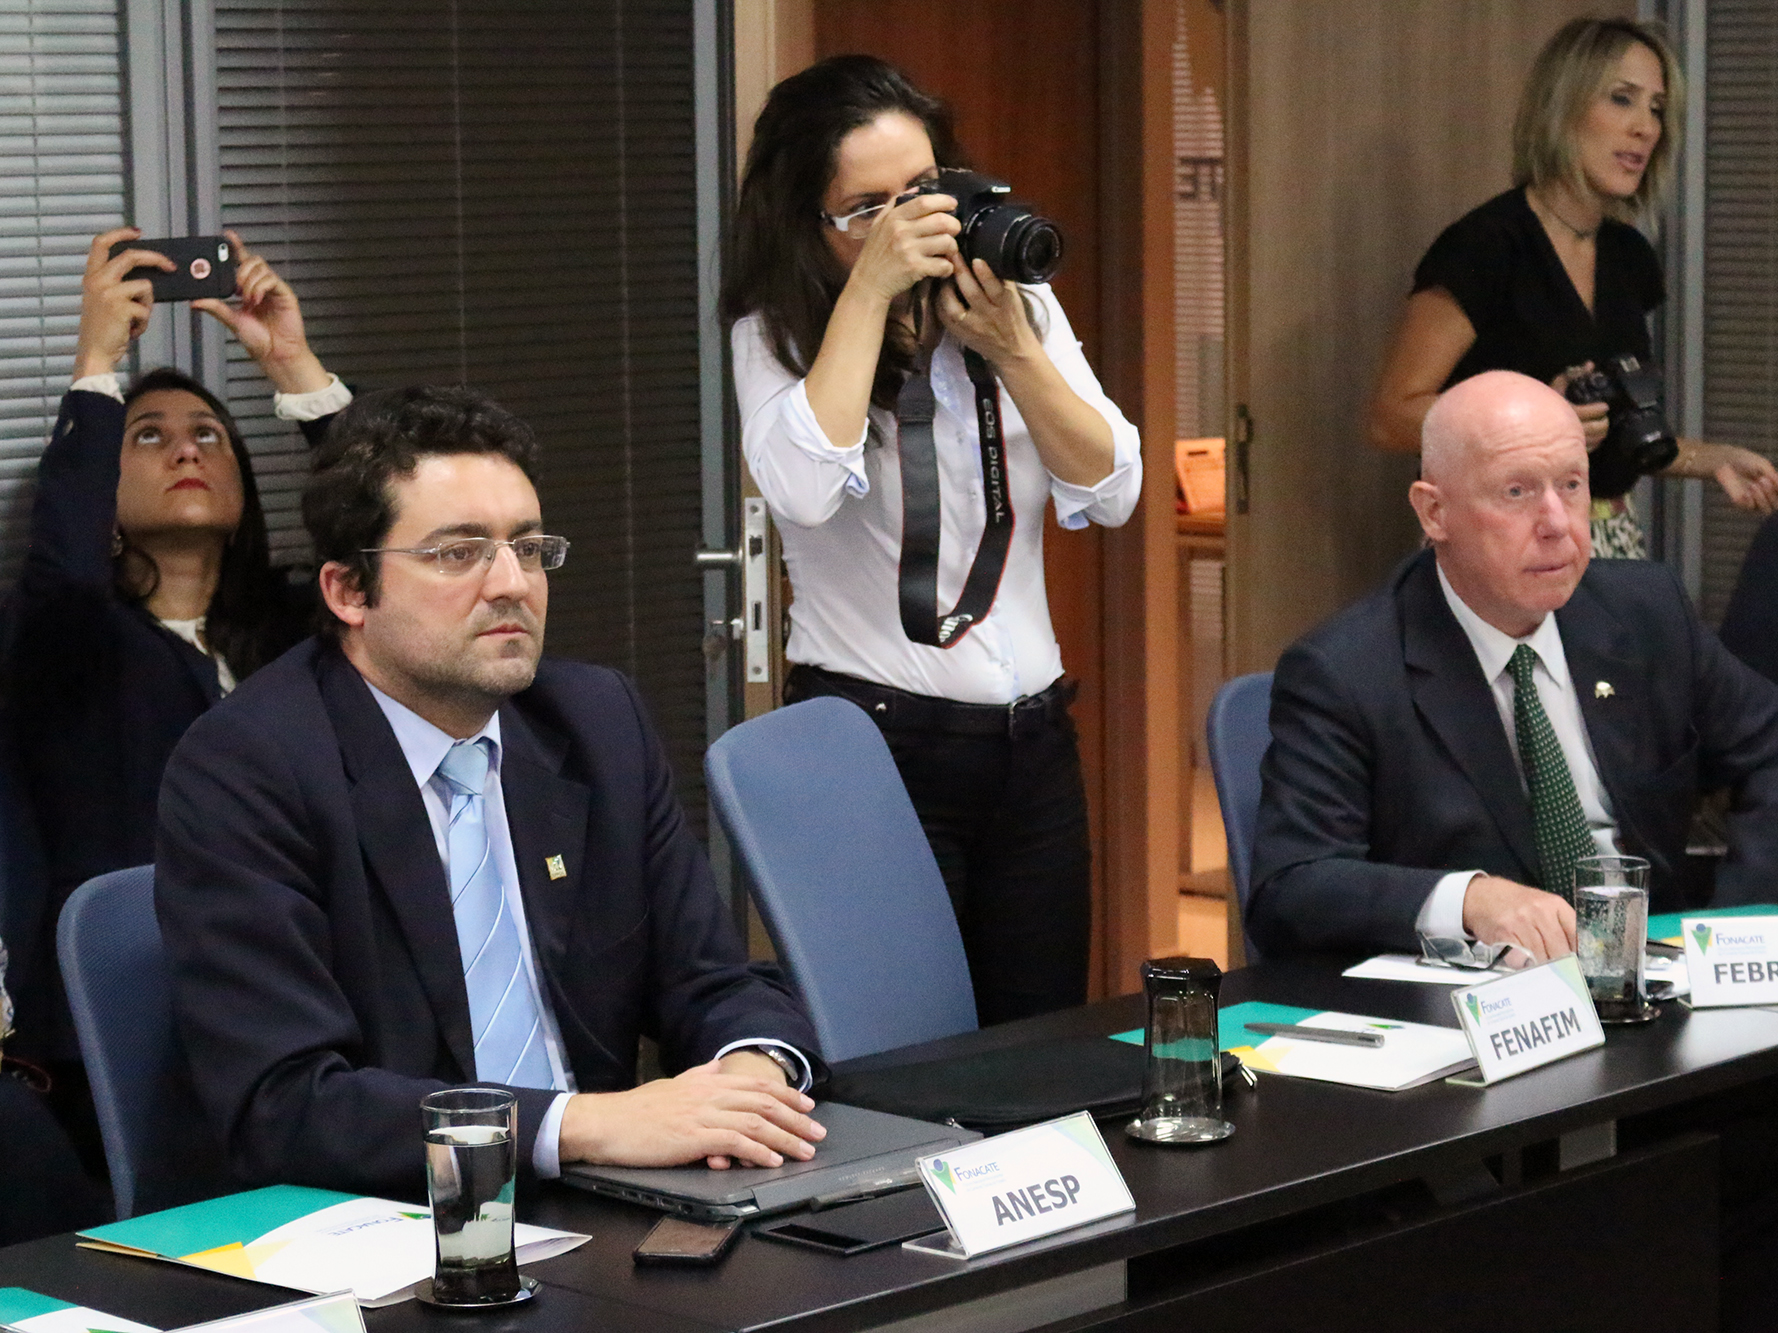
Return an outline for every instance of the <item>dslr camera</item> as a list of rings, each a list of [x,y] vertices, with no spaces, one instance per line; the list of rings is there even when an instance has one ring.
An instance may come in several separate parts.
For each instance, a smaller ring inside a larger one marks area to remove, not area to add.
[[[1608,494],[1621,492],[1642,475],[1661,471],[1677,457],[1679,447],[1665,420],[1663,378],[1657,367],[1642,365],[1634,355],[1610,357],[1605,366],[1569,380],[1565,396],[1576,405],[1600,402],[1608,404],[1608,433],[1592,456],[1593,488]]]
[[[1031,206],[1012,197],[1009,184],[973,171],[943,168],[935,180],[922,182],[914,194],[944,193],[959,200],[955,214],[962,228],[957,240],[965,264],[983,258],[998,279],[1026,284],[1047,282],[1059,268],[1063,252],[1062,234],[1056,223],[1033,212]]]

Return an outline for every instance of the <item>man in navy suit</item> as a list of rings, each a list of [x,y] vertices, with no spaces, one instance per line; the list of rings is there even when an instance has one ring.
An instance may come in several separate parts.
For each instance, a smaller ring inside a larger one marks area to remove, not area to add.
[[[257,673],[189,730],[166,769],[157,854],[157,904],[168,952],[176,1014],[198,1092],[240,1177],[418,1198],[424,1190],[418,1101],[440,1087],[481,1082],[513,1087],[519,1100],[521,1173],[549,1178],[565,1163],[768,1165],[810,1156],[824,1131],[807,1116],[816,1038],[798,1003],[772,970],[751,965],[672,791],[666,758],[630,681],[610,670],[541,658],[550,570],[566,556],[566,541],[543,532],[530,430],[492,403],[464,390],[414,389],[361,398],[334,423],[303,501],[331,628]],[[675,1076],[634,1086],[639,1036],[655,1038]]]
[[[1731,852],[1716,874],[1716,906],[1771,900],[1778,885],[1778,688],[1730,655],[1703,625],[1671,572],[1650,561],[1590,561],[1588,461],[1578,417],[1558,393],[1524,376],[1492,371],[1451,388],[1425,421],[1421,476],[1409,494],[1432,549],[1409,560],[1386,587],[1305,636],[1282,656],[1276,670],[1246,926],[1263,954],[1416,947],[1416,932],[1518,944],[1540,961],[1574,948],[1574,913],[1561,896],[1578,855],[1619,850],[1651,861],[1652,911],[1679,910],[1685,835],[1699,789],[1731,789]]]

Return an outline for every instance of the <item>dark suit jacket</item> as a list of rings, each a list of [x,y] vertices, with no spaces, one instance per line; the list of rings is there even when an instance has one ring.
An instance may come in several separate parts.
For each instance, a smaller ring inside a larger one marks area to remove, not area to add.
[[[1720,634],[1724,646],[1769,679],[1778,681],[1778,515],[1763,521],[1749,547],[1721,623]]]
[[[469,1012],[447,882],[421,796],[395,736],[361,677],[335,648],[310,640],[266,667],[193,725],[169,762],[161,801],[156,888],[177,1016],[198,1091],[238,1175],[251,1182],[289,1182],[413,1198],[424,1196],[418,1100],[433,1089],[475,1081]],[[502,782],[529,930],[570,1065],[583,1092],[632,1087],[640,1035],[658,1039],[669,1071],[707,1060],[730,1040],[772,1036],[813,1054],[816,1038],[798,1003],[770,969],[752,966],[673,793],[666,757],[630,681],[604,668],[545,660],[533,685],[501,707]],[[519,1089],[521,1173],[529,1173],[534,1138],[554,1093]],[[560,855],[567,875],[552,879],[547,859]]]
[[[27,554],[5,613],[5,731],[11,782],[23,796],[25,832],[41,842],[47,882],[13,883],[20,900],[8,904],[7,935],[14,948],[21,1031],[34,1052],[55,1057],[74,1054],[53,951],[57,916],[69,892],[96,875],[153,859],[156,804],[165,763],[188,726],[221,697],[215,663],[114,589],[112,547],[125,408],[106,394],[70,390],[39,466]],[[314,598],[308,583],[284,586],[285,602],[271,611],[278,650],[307,634]],[[332,418],[302,425],[310,440],[317,443]]]
[[[1247,927],[1264,954],[1382,946],[1414,949],[1416,915],[1442,873],[1473,868],[1536,886],[1540,878],[1531,808],[1474,649],[1443,598],[1431,551],[1406,562],[1387,586],[1304,637],[1283,655],[1275,672],[1271,710],[1272,745],[1265,756]],[[1730,655],[1699,620],[1679,584],[1663,566],[1644,561],[1594,561],[1557,621],[1587,730],[1625,851],[1650,860],[1652,911],[1680,909],[1676,879],[1698,790],[1732,788],[1731,850],[1716,879],[1718,905],[1778,899],[1778,688]]]

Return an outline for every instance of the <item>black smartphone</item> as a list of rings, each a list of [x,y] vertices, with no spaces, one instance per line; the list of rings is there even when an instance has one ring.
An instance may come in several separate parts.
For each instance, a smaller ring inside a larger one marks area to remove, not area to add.
[[[157,268],[137,267],[125,275],[126,280],[150,279],[155,302],[182,302],[205,298],[225,299],[235,294],[237,259],[233,244],[224,236],[148,239],[120,242],[111,248],[112,257],[131,249],[148,250],[164,254],[179,266],[171,272]]]
[[[711,1223],[698,1222],[676,1217],[664,1217],[656,1224],[632,1253],[636,1265],[706,1266],[715,1264],[725,1255],[739,1233],[740,1220]]]
[[[918,1186],[892,1194],[816,1212],[798,1214],[756,1229],[758,1236],[845,1256],[849,1256],[943,1230],[946,1222],[925,1191]]]

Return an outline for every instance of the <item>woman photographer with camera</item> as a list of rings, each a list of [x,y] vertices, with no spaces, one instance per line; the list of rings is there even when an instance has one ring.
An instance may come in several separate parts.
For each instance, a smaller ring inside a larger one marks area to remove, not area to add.
[[[831,693],[855,701],[881,726],[950,891],[968,955],[981,1022],[993,1023],[1078,1003],[1085,999],[1091,856],[1078,751],[1043,581],[1042,508],[1053,499],[1061,526],[1122,525],[1139,497],[1141,474],[1138,434],[1101,391],[1048,284],[1004,281],[997,274],[1023,271],[1006,247],[966,256],[959,245],[958,198],[933,191],[943,167],[962,166],[945,107],[874,57],[830,58],[776,86],[758,118],[734,221],[722,308],[731,334],[746,459],[779,524],[793,592],[786,702]]]
[[[1369,413],[1371,440],[1386,451],[1418,452],[1422,419],[1437,395],[1452,384],[1491,368],[1519,371],[1587,401],[1578,406],[1592,454],[1593,555],[1645,558],[1644,540],[1626,494],[1641,473],[1716,479],[1734,505],[1768,514],[1778,507],[1778,469],[1753,450],[1687,439],[1644,453],[1608,436],[1611,412],[1604,397],[1626,398],[1614,360],[1627,354],[1646,371],[1653,363],[1647,315],[1664,300],[1663,276],[1654,249],[1630,221],[1654,210],[1665,196],[1676,162],[1683,96],[1682,74],[1670,48],[1652,26],[1625,19],[1577,19],[1557,31],[1538,56],[1523,91],[1514,126],[1514,188],[1475,209],[1439,236],[1416,269],[1414,289],[1387,355]]]

